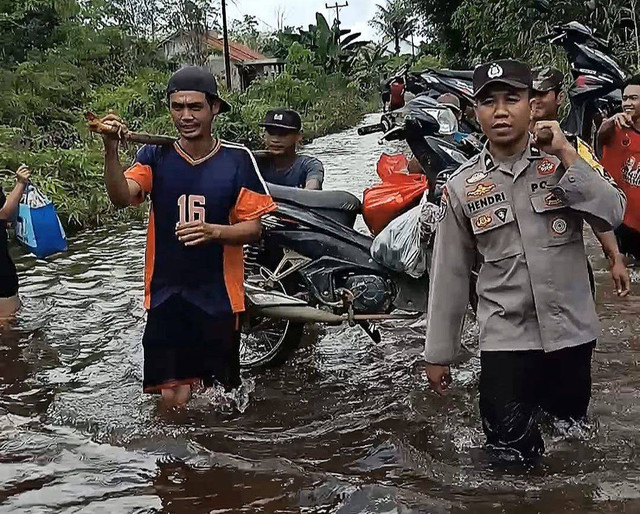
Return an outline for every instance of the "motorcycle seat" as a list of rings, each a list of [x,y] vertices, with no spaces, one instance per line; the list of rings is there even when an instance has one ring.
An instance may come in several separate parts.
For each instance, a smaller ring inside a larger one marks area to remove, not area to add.
[[[473,77],[473,71],[463,70],[428,70],[437,75],[448,78],[453,78],[468,81],[472,81]]]
[[[274,201],[283,203],[292,204],[309,209],[317,213],[324,215],[343,225],[353,227],[358,214],[362,212],[362,205],[360,200],[352,194],[342,191],[324,191],[308,190],[282,186],[268,183],[268,189]]]

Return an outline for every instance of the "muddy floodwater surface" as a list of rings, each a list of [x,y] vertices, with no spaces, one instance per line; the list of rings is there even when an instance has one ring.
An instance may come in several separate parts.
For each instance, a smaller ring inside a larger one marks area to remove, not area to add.
[[[635,297],[617,299],[601,254],[589,238],[589,252],[597,274],[599,310],[603,328],[594,359],[591,424],[576,431],[552,425],[545,428],[547,454],[535,469],[494,465],[485,459],[477,399],[479,360],[474,356],[455,370],[451,395],[441,399],[430,392],[417,364],[423,347],[423,329],[399,323],[382,325],[383,343],[375,344],[359,329],[310,327],[301,348],[281,367],[246,375],[234,408],[216,391],[199,395],[185,412],[159,412],[155,398],[142,395],[143,270],[144,224],[127,224],[83,233],[70,239],[70,251],[45,263],[16,253],[24,307],[15,323],[0,333],[0,512],[23,513],[299,513],[540,513],[640,512],[640,376],[639,359],[640,272],[633,272]],[[327,170],[326,189],[347,189],[358,196],[376,180],[375,164],[382,150],[375,135],[359,137],[353,130],[316,140],[305,152],[321,158]],[[474,355],[478,351],[472,323],[465,332],[465,343]]]

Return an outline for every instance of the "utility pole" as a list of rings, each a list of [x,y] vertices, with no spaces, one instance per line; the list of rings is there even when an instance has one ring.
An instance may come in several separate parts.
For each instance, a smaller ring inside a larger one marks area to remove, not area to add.
[[[227,89],[231,92],[231,73],[230,54],[228,36],[227,26],[226,5],[226,0],[221,0],[222,13],[223,33],[223,41],[225,72]]]
[[[344,1],[346,2],[343,4],[338,4],[337,2],[333,5],[330,6],[329,4],[325,3],[325,7],[328,9],[335,9],[336,13],[336,20],[339,25],[340,21],[339,14],[340,9],[345,8],[343,7],[348,7],[348,1]]]

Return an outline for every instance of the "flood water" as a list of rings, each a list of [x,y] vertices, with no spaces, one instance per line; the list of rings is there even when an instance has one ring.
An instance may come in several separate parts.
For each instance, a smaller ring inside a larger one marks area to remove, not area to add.
[[[243,413],[232,409],[213,393],[199,396],[185,412],[159,412],[155,399],[141,394],[143,311],[142,307],[144,227],[136,223],[82,233],[70,240],[70,251],[45,263],[17,256],[24,307],[15,323],[0,334],[0,512],[41,513],[245,513],[490,513],[640,512],[640,407],[639,274],[634,272],[634,297],[616,299],[604,262],[593,245],[590,249],[597,272],[599,309],[604,327],[595,356],[591,427],[567,433],[557,427],[545,429],[547,452],[538,468],[497,467],[487,462],[481,450],[483,441],[477,408],[478,360],[475,356],[455,371],[452,394],[442,399],[427,390],[425,379],[416,368],[423,346],[422,330],[402,326],[384,325],[382,344],[375,344],[357,328],[311,329],[294,357],[281,367],[245,376],[238,402]],[[323,159],[327,170],[327,188],[345,188],[358,195],[376,179],[374,167],[381,150],[374,135],[360,138],[352,130],[315,141],[306,151]],[[472,353],[477,349],[472,325],[465,334]]]

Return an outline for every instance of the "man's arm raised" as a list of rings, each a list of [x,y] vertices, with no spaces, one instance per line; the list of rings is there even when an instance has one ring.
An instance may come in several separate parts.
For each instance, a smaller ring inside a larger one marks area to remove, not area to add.
[[[105,153],[105,164],[104,175],[106,188],[110,199],[113,205],[118,208],[123,208],[132,205],[140,196],[142,192],[142,188],[136,181],[126,178],[124,174],[126,168],[121,163],[119,157],[119,140],[118,135],[102,134]],[[110,114],[102,119],[103,123],[117,127],[126,132],[126,126],[118,116]]]

